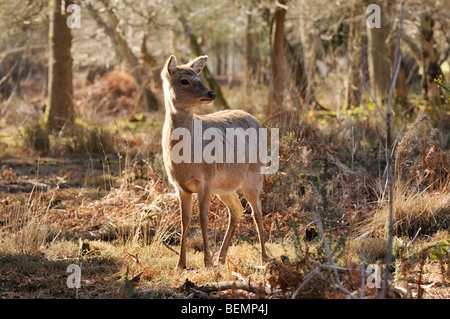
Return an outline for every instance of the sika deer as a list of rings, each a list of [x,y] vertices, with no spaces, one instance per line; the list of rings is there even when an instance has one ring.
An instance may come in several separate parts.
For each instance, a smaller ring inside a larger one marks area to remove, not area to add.
[[[211,195],[216,194],[229,210],[229,224],[216,262],[225,263],[227,251],[239,221],[243,213],[243,208],[236,192],[239,187],[250,204],[259,239],[262,259],[267,259],[264,244],[263,225],[261,208],[259,197],[262,187],[263,177],[261,171],[263,165],[259,159],[255,162],[249,161],[249,155],[235,154],[240,150],[236,147],[226,149],[228,154],[222,154],[227,161],[199,159],[196,154],[192,154],[191,150],[197,151],[200,146],[200,156],[206,152],[207,143],[201,138],[212,132],[215,137],[216,146],[229,146],[231,141],[224,137],[228,129],[246,129],[253,128],[256,133],[260,127],[259,122],[248,113],[238,110],[227,110],[205,115],[194,115],[192,109],[198,105],[210,103],[216,98],[216,94],[204,86],[199,75],[207,61],[207,56],[201,56],[184,65],[177,66],[177,62],[175,56],[170,56],[161,73],[163,84],[166,114],[163,130],[162,143],[165,168],[171,183],[175,188],[180,201],[182,225],[181,248],[179,258],[178,267],[186,268],[186,242],[192,210],[192,193],[198,193],[199,216],[204,245],[204,262],[206,267],[212,266],[212,260],[209,250],[207,229],[208,225],[208,213]],[[249,145],[251,138],[246,139],[246,135],[237,134],[237,140],[245,145],[248,150],[256,146]],[[195,138],[194,130],[200,126],[201,139]],[[244,160],[238,161],[228,161],[235,155]],[[220,156],[218,147],[214,152],[214,156]],[[179,141],[181,134],[184,140]]]

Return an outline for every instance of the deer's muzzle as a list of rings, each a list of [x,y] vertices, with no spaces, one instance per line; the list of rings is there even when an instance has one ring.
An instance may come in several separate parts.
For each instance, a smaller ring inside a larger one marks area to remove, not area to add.
[[[216,98],[216,93],[212,91],[210,91],[207,93],[207,97],[201,99],[202,102],[210,102],[215,100]]]

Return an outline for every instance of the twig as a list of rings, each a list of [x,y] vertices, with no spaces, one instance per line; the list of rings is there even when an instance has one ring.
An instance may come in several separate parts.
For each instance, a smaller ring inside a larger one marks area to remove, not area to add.
[[[28,45],[11,49],[6,51],[1,54],[0,55],[0,64],[5,60],[10,58],[13,57],[18,56],[29,53],[36,54],[36,53],[48,50],[48,45],[46,44],[39,44],[37,45]]]
[[[438,62],[439,67],[440,65],[446,61],[450,53],[450,39],[447,35],[447,33],[445,29],[445,26],[446,24],[442,22],[444,21],[439,20],[441,27],[441,31],[442,33],[446,39],[448,46],[446,50],[443,54]]]
[[[179,255],[179,252],[175,250],[168,244],[163,240],[160,242],[162,242],[164,246],[176,254]]]
[[[313,210],[313,217],[320,234],[324,243],[324,244],[329,262],[331,263],[333,267],[327,267],[331,275],[331,271],[334,270],[335,276],[335,277],[339,283],[340,279],[337,270],[336,266],[332,257],[331,251],[329,247],[328,243],[324,234],[323,227],[319,215],[318,217],[315,210]],[[318,193],[317,189],[316,190]]]
[[[362,242],[361,247],[361,291],[360,298],[363,299],[364,297],[365,278],[365,262],[364,249],[364,245]]]
[[[353,269],[343,267],[335,266],[336,265],[331,265],[321,264],[314,261],[313,262],[314,264],[322,269],[330,271],[335,271],[343,273],[348,273]]]
[[[421,231],[421,227],[420,226],[418,230],[411,241],[407,243],[409,244],[406,245],[407,250],[409,247],[409,246],[415,242],[417,238],[420,231]]]
[[[315,270],[310,273],[306,276],[301,284],[293,294],[291,298],[292,299],[296,299],[297,296],[300,291],[314,276],[319,274],[319,272],[317,268]]]
[[[14,71],[18,64],[18,61],[16,61],[6,74],[0,79],[0,86],[8,79],[13,71]],[[1,60],[0,63],[1,65]]]
[[[329,262],[333,265],[329,269],[331,275],[332,273],[331,269],[332,270],[334,270],[335,279],[334,281],[333,276],[331,276],[332,280],[336,285],[337,283],[338,288],[350,296],[354,299],[358,298],[354,295],[344,287],[342,286],[340,278],[338,273],[337,268],[333,259],[331,251],[325,236],[320,218],[315,211],[314,209],[313,211],[312,211],[315,222],[321,236],[326,250]],[[311,183],[316,190],[315,186]]]
[[[400,23],[397,38],[394,60],[394,67],[386,111],[386,124],[387,128],[386,145],[386,153],[388,170],[387,183],[389,190],[389,232],[387,250],[384,284],[382,289],[381,298],[386,298],[388,293],[388,282],[390,274],[390,265],[392,261],[393,230],[393,185],[394,183],[393,160],[391,134],[391,120],[392,116],[391,109],[391,104],[393,92],[401,63],[401,55],[399,52],[400,40],[402,29],[404,14],[404,1],[401,5]]]
[[[398,57],[398,61],[397,65],[394,65],[395,69],[395,72],[393,76],[389,92],[388,99],[386,114],[386,115],[391,112],[391,103],[393,92],[395,87],[396,79],[397,79],[401,63],[402,57],[401,53]]]

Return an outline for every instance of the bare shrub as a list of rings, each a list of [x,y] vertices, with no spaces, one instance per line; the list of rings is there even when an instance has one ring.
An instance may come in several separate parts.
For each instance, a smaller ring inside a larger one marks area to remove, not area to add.
[[[94,119],[99,117],[95,115],[112,115],[116,116],[121,115],[128,115],[136,111],[137,99],[137,94],[135,84],[133,78],[127,69],[117,65],[111,72],[106,73],[100,77],[96,77],[93,83],[75,92],[76,108],[77,112],[83,117],[87,119]]]

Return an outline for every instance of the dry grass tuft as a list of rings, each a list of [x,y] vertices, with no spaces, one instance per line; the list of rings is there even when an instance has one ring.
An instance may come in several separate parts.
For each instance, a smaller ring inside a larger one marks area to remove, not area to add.
[[[394,189],[394,217],[395,223],[394,227],[396,235],[414,237],[420,229],[420,235],[431,235],[440,230],[450,227],[450,150],[445,151],[441,145],[441,137],[438,130],[434,129],[428,116],[424,116],[408,126],[398,143],[395,151],[396,163],[396,177]],[[377,199],[377,203],[369,217],[363,221],[359,228],[360,233],[371,232],[380,236],[384,235],[386,225],[388,221],[388,205],[383,188],[380,181],[380,190]]]
[[[395,198],[394,205],[394,218],[395,222],[394,227],[397,236],[408,236],[412,238],[419,230],[421,235],[430,235],[442,229],[447,229],[450,225],[450,192],[433,192],[423,191],[419,193],[415,193],[409,192],[404,185],[398,185],[395,189],[394,194]],[[383,203],[378,211],[371,216],[367,221],[365,231],[373,230],[382,236],[388,217],[388,203]]]
[[[409,126],[398,144],[396,152],[396,170],[398,179],[406,181],[407,185],[417,191],[420,191],[428,188],[430,191],[442,189],[443,190],[448,189],[450,177],[450,150],[444,151],[442,145],[439,131],[431,126],[431,121],[428,116],[424,116]]]

